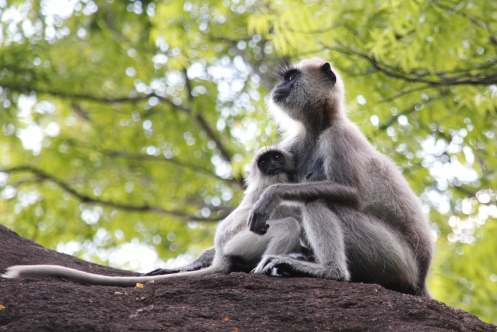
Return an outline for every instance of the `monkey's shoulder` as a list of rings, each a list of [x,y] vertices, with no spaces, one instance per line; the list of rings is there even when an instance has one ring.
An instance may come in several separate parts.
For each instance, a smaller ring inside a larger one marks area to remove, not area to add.
[[[374,156],[370,156],[363,158],[363,163],[365,167],[368,171],[376,173],[377,172],[385,172],[389,170],[393,165],[393,163],[387,158],[383,156],[378,153],[378,155]]]

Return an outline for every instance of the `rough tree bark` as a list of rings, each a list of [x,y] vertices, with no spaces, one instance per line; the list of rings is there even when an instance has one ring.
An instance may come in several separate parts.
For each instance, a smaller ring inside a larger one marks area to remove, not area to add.
[[[478,318],[463,311],[449,307],[440,302],[389,291],[377,285],[356,284],[309,278],[280,278],[236,273],[228,275],[216,275],[190,280],[173,280],[165,284],[145,284],[144,288],[126,288],[82,285],[58,279],[36,280],[0,280],[0,331],[217,331],[434,331],[497,331],[497,327],[481,322]],[[22,237],[0,225],[0,270],[15,264],[58,264],[83,270],[111,275],[130,275],[134,273],[88,263],[73,257],[46,249]]]

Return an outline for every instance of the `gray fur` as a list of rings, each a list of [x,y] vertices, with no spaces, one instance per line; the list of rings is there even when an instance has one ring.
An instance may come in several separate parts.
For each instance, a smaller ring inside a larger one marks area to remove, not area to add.
[[[247,222],[250,210],[257,201],[264,190],[270,185],[289,181],[289,174],[293,173],[294,164],[292,155],[281,149],[274,147],[261,149],[253,159],[247,182],[247,187],[241,204],[226,219],[222,221],[215,235],[214,247],[207,249],[192,263],[180,269],[172,269],[156,270],[147,275],[136,277],[112,277],[93,274],[55,265],[41,265],[13,266],[8,268],[2,278],[39,278],[51,276],[56,277],[62,277],[73,281],[92,284],[122,286],[133,286],[138,282],[159,281],[172,278],[196,277],[216,273],[229,273],[238,269],[249,270],[254,268],[263,255],[276,255],[300,252],[300,213],[290,209],[283,209],[277,208],[268,222],[270,227],[266,235],[261,237],[249,231],[247,226]],[[274,175],[264,174],[258,167],[258,159],[266,153],[279,151],[284,157],[284,164],[278,166],[279,173]]]
[[[275,269],[292,271],[304,275],[349,281],[376,283],[397,291],[430,297],[426,284],[426,279],[432,257],[433,247],[428,224],[417,198],[393,162],[375,149],[355,125],[347,118],[344,108],[344,85],[336,71],[331,69],[336,76],[335,84],[327,82],[322,69],[326,64],[324,60],[315,58],[303,61],[288,70],[299,72],[299,76],[292,81],[286,80],[274,89],[270,110],[282,127],[300,128],[280,145],[292,153],[296,160],[296,183],[271,185],[264,193],[251,212],[248,225],[252,231],[263,235],[265,222],[273,209],[285,200],[300,201],[302,205],[302,224],[307,240],[315,257],[315,262],[303,262],[284,255],[265,256],[254,271],[269,274]],[[307,182],[306,178],[312,178],[314,182]]]

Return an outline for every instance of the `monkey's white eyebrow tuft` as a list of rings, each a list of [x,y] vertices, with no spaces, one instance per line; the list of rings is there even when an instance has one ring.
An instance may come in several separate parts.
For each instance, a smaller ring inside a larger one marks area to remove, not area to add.
[[[297,66],[288,63],[285,63],[278,65],[275,70],[276,72],[276,76],[282,80],[287,72],[294,70],[297,71],[299,70]]]

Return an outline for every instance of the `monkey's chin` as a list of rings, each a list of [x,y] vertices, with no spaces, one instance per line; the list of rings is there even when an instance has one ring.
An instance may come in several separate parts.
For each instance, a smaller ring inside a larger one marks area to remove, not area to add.
[[[272,176],[278,175],[286,172],[284,171],[286,170],[279,169],[280,168],[276,169],[268,169],[267,171],[267,175]]]
[[[286,93],[273,93],[272,95],[272,99],[273,103],[278,105],[280,106],[284,106],[280,104],[284,103],[283,102],[288,96],[288,94]]]
[[[304,130],[302,125],[298,119],[293,119],[291,114],[296,112],[289,111],[284,102],[276,103],[272,97],[268,104],[268,110],[280,128],[284,133],[291,133],[293,136],[295,133],[299,133]]]
[[[288,95],[283,96],[285,97],[278,98],[275,96],[273,96],[272,101],[272,105],[274,106],[284,113],[292,119],[296,121],[299,121],[299,119],[294,118],[299,114],[300,110],[295,110],[291,107],[289,106],[287,101],[288,99]]]

